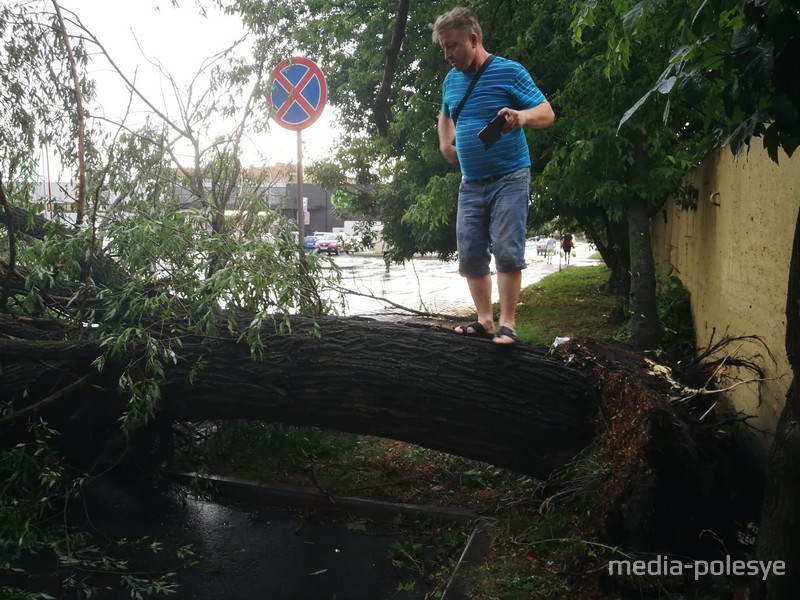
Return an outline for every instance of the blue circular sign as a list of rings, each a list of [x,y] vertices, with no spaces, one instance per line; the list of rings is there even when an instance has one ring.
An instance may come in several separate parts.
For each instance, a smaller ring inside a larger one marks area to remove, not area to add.
[[[327,98],[327,85],[321,70],[313,61],[302,57],[293,57],[280,62],[273,71],[273,82],[267,100],[275,110],[273,117],[280,126],[292,130],[302,130],[315,122],[321,114]]]

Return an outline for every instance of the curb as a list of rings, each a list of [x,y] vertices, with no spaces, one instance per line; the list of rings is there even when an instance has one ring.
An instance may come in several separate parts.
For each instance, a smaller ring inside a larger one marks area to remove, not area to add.
[[[294,508],[323,507],[337,508],[378,520],[386,520],[398,515],[408,515],[418,517],[438,518],[462,522],[472,522],[483,518],[472,510],[455,507],[443,507],[372,500],[345,496],[330,496],[319,489],[285,484],[267,484],[254,480],[236,477],[227,477],[212,475],[205,476],[192,472],[171,472],[168,477],[178,482],[186,484],[196,480],[206,483],[216,492],[237,499],[257,500],[282,506]]]

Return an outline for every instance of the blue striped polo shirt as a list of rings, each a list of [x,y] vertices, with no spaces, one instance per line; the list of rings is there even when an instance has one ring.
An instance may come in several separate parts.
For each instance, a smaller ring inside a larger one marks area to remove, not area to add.
[[[506,134],[487,151],[478,137],[479,131],[491,121],[503,107],[521,110],[532,108],[544,101],[545,97],[535,84],[527,70],[520,63],[501,57],[495,57],[478,82],[464,105],[456,124],[456,145],[462,175],[466,180],[482,179],[511,172],[531,165],[529,150],[522,128],[517,128]],[[449,118],[463,97],[475,73],[464,73],[453,68],[444,79],[443,87],[442,113]]]

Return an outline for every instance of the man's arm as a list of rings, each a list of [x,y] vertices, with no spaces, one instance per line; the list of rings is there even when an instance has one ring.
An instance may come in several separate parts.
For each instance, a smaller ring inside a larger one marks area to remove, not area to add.
[[[453,143],[455,136],[455,125],[452,119],[440,113],[438,120],[438,125],[439,147],[442,154],[448,162],[458,166],[458,161],[456,147]]]
[[[553,124],[555,117],[554,113],[550,104],[546,99],[539,104],[532,108],[524,110],[515,110],[507,107],[500,110],[497,114],[504,114],[506,117],[506,123],[503,129],[503,133],[507,133],[515,128],[525,126],[533,128],[545,128]]]

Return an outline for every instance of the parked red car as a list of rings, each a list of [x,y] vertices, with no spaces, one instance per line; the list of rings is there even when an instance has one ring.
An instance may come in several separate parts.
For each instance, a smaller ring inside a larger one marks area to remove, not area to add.
[[[340,234],[334,233],[326,233],[321,239],[317,240],[315,247],[318,253],[327,252],[328,256],[332,254],[339,256],[341,247]]]

